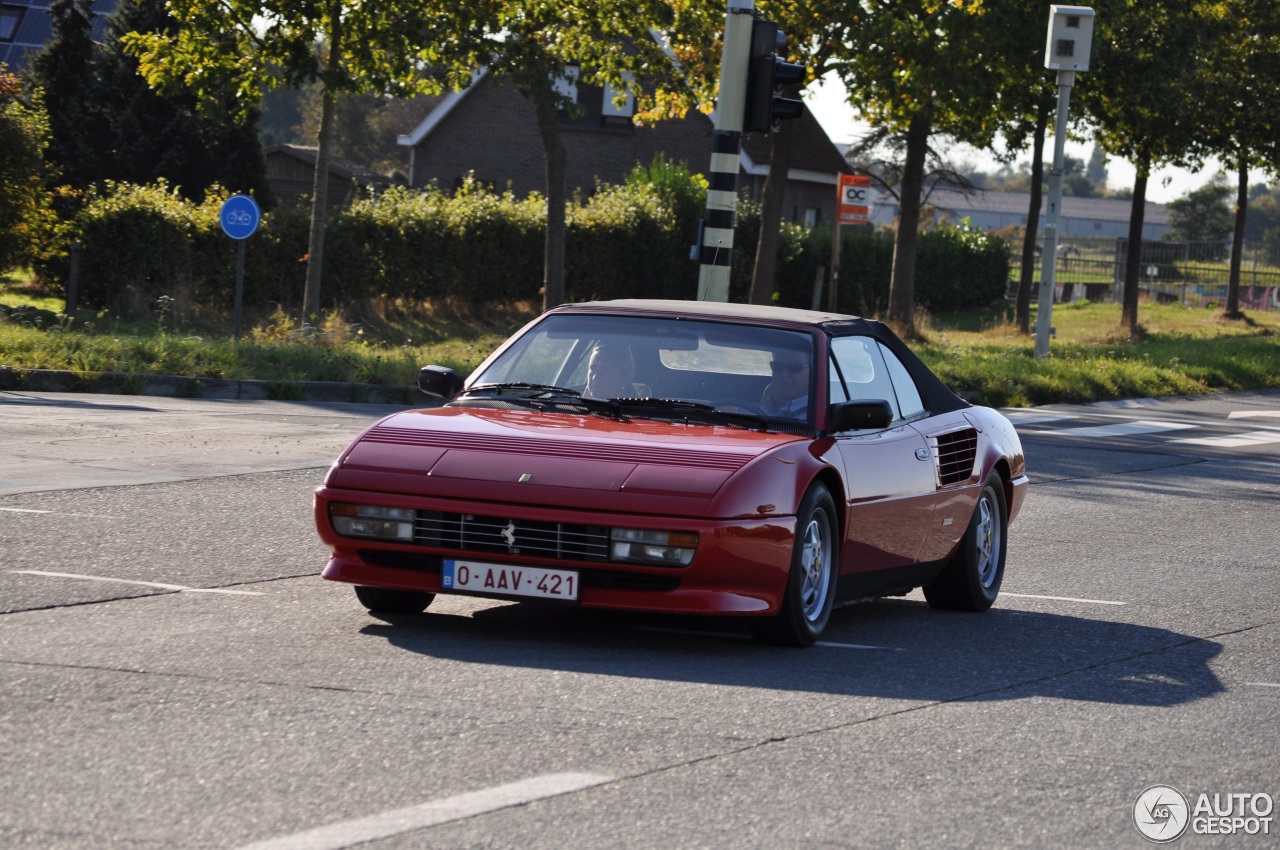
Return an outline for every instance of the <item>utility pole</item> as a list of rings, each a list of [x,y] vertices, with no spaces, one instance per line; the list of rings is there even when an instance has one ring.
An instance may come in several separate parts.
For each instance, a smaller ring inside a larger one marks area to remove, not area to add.
[[[1065,159],[1064,150],[1070,94],[1076,72],[1088,69],[1094,11],[1087,7],[1051,5],[1045,64],[1048,69],[1057,70],[1058,101],[1055,125],[1053,166],[1050,175],[1037,315],[1035,354],[1039,358],[1047,356],[1052,327],[1051,316],[1055,287],[1058,235]]]

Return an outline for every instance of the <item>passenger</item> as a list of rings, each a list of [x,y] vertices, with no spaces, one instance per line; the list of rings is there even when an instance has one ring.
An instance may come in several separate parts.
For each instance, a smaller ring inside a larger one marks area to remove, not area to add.
[[[603,341],[595,344],[591,352],[587,373],[587,382],[583,392],[584,396],[603,399],[620,398],[647,398],[652,393],[646,384],[632,382],[635,370],[634,356],[629,345],[615,341]]]
[[[773,381],[764,389],[760,407],[767,416],[802,420],[807,418],[808,398],[810,382],[810,353],[799,350],[783,350],[775,353],[770,366]]]

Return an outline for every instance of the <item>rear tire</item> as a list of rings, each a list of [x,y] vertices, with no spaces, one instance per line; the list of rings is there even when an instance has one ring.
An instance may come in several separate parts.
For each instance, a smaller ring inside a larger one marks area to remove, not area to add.
[[[355,586],[354,590],[359,601],[371,612],[394,614],[419,614],[426,610],[435,597],[432,593],[363,586]]]
[[[754,638],[761,643],[780,646],[805,647],[813,645],[824,630],[829,620],[835,596],[839,557],[837,516],[834,502],[825,486],[815,483],[806,494],[797,515],[796,534],[784,598],[777,614],[773,617],[749,620],[749,628]]]
[[[991,471],[978,498],[971,520],[957,552],[934,581],[922,588],[928,604],[934,609],[976,612],[987,611],[997,598],[1003,577],[1007,547],[1007,510],[1003,482],[998,472]]]

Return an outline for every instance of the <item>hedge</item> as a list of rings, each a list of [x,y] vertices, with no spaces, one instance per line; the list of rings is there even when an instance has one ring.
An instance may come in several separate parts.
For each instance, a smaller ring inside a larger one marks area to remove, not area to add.
[[[543,271],[545,200],[537,194],[521,199],[467,182],[452,196],[434,187],[423,190],[396,188],[359,200],[327,221],[322,303],[342,306],[384,296],[414,301],[445,297],[480,303],[538,299]],[[69,230],[82,244],[80,303],[125,314],[147,313],[162,294],[174,298],[179,311],[193,305],[224,311],[231,307],[237,245],[220,231],[218,212],[226,193],[215,191],[201,204],[188,203],[165,185],[137,186],[113,184],[88,197]],[[665,165],[658,181],[648,181],[649,167],[621,186],[600,185],[589,199],[574,198],[567,211],[566,294],[571,301],[633,297],[689,299],[696,297],[698,265],[690,259],[700,207],[694,200],[706,187],[685,171],[682,179]],[[916,302],[934,311],[989,304],[1005,292],[1008,259],[1003,241],[962,227],[945,227],[920,234],[917,261]],[[246,241],[245,304],[296,311],[300,307],[308,245],[309,210],[284,205],[264,214],[259,230]],[[891,232],[842,227],[842,264],[838,310],[870,316],[885,311],[893,251]],[[810,308],[817,269],[830,265],[830,226],[809,230],[785,223],[779,247],[776,304]],[[744,200],[739,206],[730,289],[731,300],[746,301],[759,230],[759,205]],[[42,270],[55,285],[61,283],[60,264]]]

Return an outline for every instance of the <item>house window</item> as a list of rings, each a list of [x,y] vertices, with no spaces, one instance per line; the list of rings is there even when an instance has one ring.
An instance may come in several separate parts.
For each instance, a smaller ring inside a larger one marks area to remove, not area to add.
[[[569,65],[564,68],[563,75],[554,80],[554,89],[560,95],[573,103],[578,103],[578,89],[579,67],[575,65]]]
[[[23,16],[23,10],[5,7],[7,8],[0,9],[0,42],[12,42],[17,32]]]
[[[819,220],[819,210],[813,207],[805,208],[804,215],[804,227],[807,229],[813,229],[817,224]]]
[[[606,83],[604,88],[602,108],[602,113],[605,118],[631,118],[635,111],[635,99],[633,95],[625,92],[625,97],[620,106],[617,99],[624,96],[624,92]],[[630,81],[631,75],[627,73],[626,78]]]

